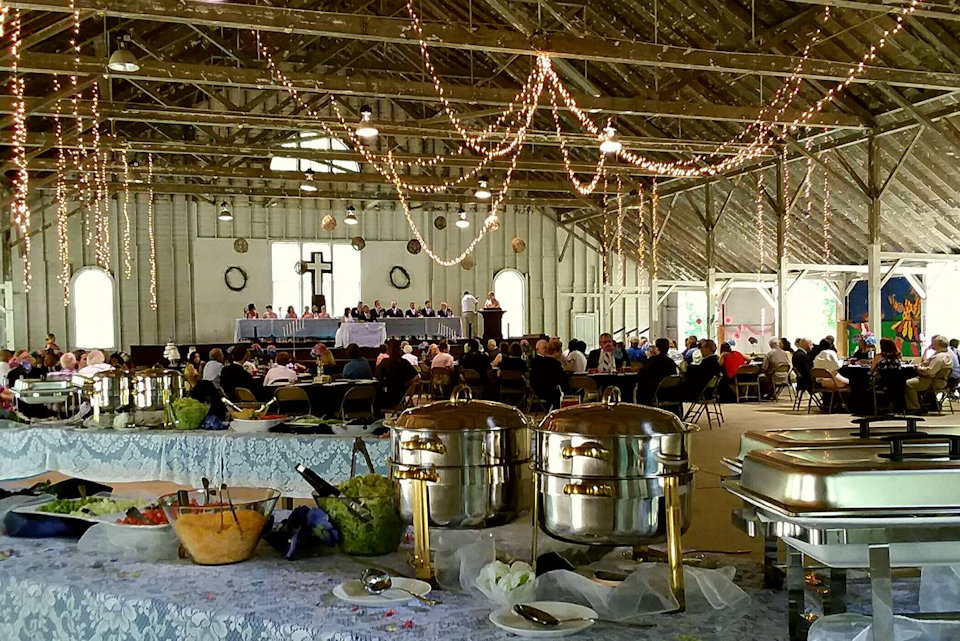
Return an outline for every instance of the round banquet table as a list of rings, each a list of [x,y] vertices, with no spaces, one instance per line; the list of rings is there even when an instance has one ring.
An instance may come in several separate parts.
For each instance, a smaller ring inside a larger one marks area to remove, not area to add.
[[[605,389],[610,386],[617,387],[621,393],[621,401],[630,403],[634,402],[634,391],[636,387],[638,378],[637,373],[632,372],[602,373],[588,373],[587,376],[596,382],[602,394]]]
[[[875,414],[871,384],[871,367],[867,365],[853,365],[847,364],[838,369],[838,374],[850,380],[850,391],[848,399],[848,407],[852,415],[869,416]],[[901,371],[904,381],[916,376],[916,368],[912,365],[906,364],[901,367]],[[903,399],[897,399],[897,405],[902,404]]]
[[[375,386],[377,381],[373,379],[361,379],[355,380],[341,379],[328,383],[297,383],[296,386],[305,390],[309,399],[313,415],[323,418],[332,418],[338,415],[344,396],[350,388],[361,386]]]

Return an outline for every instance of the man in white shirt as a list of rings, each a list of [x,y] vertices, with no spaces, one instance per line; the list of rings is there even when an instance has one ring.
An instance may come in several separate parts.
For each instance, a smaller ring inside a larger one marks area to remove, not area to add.
[[[215,387],[219,390],[221,389],[220,381],[220,377],[223,366],[224,356],[221,348],[212,348],[209,353],[209,361],[204,365],[202,379],[212,382]]]
[[[471,338],[475,335],[479,335],[479,327],[477,323],[477,307],[479,300],[468,291],[465,291],[461,300],[461,312],[463,317],[463,321],[466,326],[467,338]]]
[[[396,318],[403,317],[403,310],[398,309],[398,304],[395,300],[391,302],[391,306],[385,312],[385,316],[391,318]]]
[[[952,361],[948,349],[949,343],[947,339],[940,335],[934,335],[931,339],[930,350],[933,350],[916,366],[917,376],[906,381],[905,398],[907,413],[916,413],[920,412],[919,393],[927,390],[935,389],[935,382],[941,380],[945,383],[952,369]]]
[[[264,377],[263,386],[277,386],[293,384],[297,382],[297,373],[288,367],[291,361],[291,355],[285,351],[277,353],[275,364],[269,369]]]

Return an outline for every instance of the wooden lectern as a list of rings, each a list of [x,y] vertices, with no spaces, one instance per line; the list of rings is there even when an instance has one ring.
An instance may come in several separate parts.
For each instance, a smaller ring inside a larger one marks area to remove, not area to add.
[[[494,339],[498,342],[503,339],[502,326],[502,318],[505,310],[499,308],[480,309],[480,313],[483,319],[483,338],[484,342]]]

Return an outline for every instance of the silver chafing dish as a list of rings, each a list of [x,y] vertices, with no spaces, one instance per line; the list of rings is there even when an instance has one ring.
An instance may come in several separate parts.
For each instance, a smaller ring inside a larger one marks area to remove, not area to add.
[[[90,399],[96,411],[107,413],[117,413],[127,411],[131,405],[131,392],[130,379],[127,373],[122,370],[113,369],[97,373],[90,379],[84,379],[80,377],[74,377],[83,384],[84,392]]]
[[[135,411],[135,422],[140,425],[158,426],[167,424],[167,420],[165,416],[166,404],[171,401],[182,397],[184,392],[183,376],[180,372],[170,369],[155,368],[136,371],[130,379],[132,404]]]
[[[71,398],[75,397],[80,389],[70,380],[47,380],[18,378],[11,390],[18,403],[33,404],[58,404],[66,402]]]
[[[830,568],[870,568],[873,595],[874,641],[893,641],[891,567],[907,567],[960,562],[960,435],[929,435],[917,431],[880,436],[881,444],[863,444],[851,446],[749,451],[743,459],[741,478],[724,480],[724,488],[744,500],[747,508],[736,511],[733,520],[751,535],[780,538],[787,546],[787,583],[790,594],[790,639],[801,639],[805,633],[801,612],[803,601],[803,554]]]
[[[674,414],[650,407],[619,402],[619,389],[611,387],[604,392],[602,401],[558,409],[548,415],[536,430],[535,445],[536,499],[534,503],[534,559],[538,527],[554,538],[587,545],[644,545],[666,541],[671,572],[671,586],[682,610],[683,600],[680,535],[690,525],[694,469],[689,462],[690,434],[694,429],[681,422]]]
[[[471,399],[469,387],[461,386],[454,390],[451,399],[409,409],[386,423],[391,432],[390,476],[396,480],[398,506],[402,515],[414,524],[416,547],[413,564],[419,578],[429,578],[432,574],[429,562],[429,526],[452,528],[484,528],[511,522],[529,507],[530,477],[530,434],[528,420],[518,409],[504,404]]]

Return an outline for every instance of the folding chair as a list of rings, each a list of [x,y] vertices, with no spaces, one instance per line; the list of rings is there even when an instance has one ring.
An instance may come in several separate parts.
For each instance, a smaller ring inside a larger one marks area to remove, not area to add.
[[[463,369],[460,373],[460,379],[463,384],[468,386],[474,399],[482,399],[484,394],[484,381],[482,376],[479,371],[471,369]]]
[[[779,397],[783,390],[787,390],[789,398],[793,399],[795,395],[791,379],[792,369],[789,364],[783,363],[776,367],[773,373],[773,396],[775,401],[779,401]]]
[[[439,367],[431,370],[430,388],[431,396],[435,399],[439,400],[448,398],[453,386],[453,371],[451,368]]]
[[[760,378],[760,368],[755,365],[744,365],[738,368],[734,381],[734,386],[737,404],[742,400],[746,400],[754,397],[758,403],[761,402],[759,376]],[[754,389],[754,393],[750,392]]]
[[[583,402],[588,402],[599,401],[601,397],[601,391],[598,385],[594,379],[588,376],[582,375],[572,375],[569,381],[569,388],[572,393],[580,395]]]
[[[279,413],[294,416],[304,414],[312,414],[312,407],[308,396],[304,388],[291,385],[289,386],[283,386],[276,389],[274,395],[277,401]]]
[[[528,381],[526,375],[522,372],[515,370],[499,370],[500,402],[518,407],[522,407],[527,395]]]
[[[835,379],[835,374],[823,368],[813,368],[811,372],[812,387],[811,392],[811,399],[815,395],[819,395],[818,407],[822,408],[826,405],[827,413],[832,413],[837,399],[839,397],[841,402],[845,407],[845,399],[849,392],[848,390],[836,389],[825,387],[821,382],[822,379]],[[807,411],[810,412],[810,402],[808,399],[808,406]],[[827,394],[831,395],[827,403]]]
[[[723,376],[718,375],[708,381],[704,387],[696,401],[691,405],[683,419],[685,421],[697,423],[704,413],[708,416],[708,426],[712,431],[712,421],[715,417],[718,423],[718,427],[722,426],[724,418],[722,414],[722,409],[718,399],[717,389]]]
[[[376,399],[376,388],[371,385],[358,385],[348,389],[341,403],[339,415],[341,419],[345,421],[356,418],[375,418],[374,404]]]
[[[680,391],[683,379],[678,375],[672,375],[661,380],[656,389],[653,398],[653,402],[654,406],[660,409],[666,409],[677,408],[675,413],[679,416],[683,415],[682,401]]]

